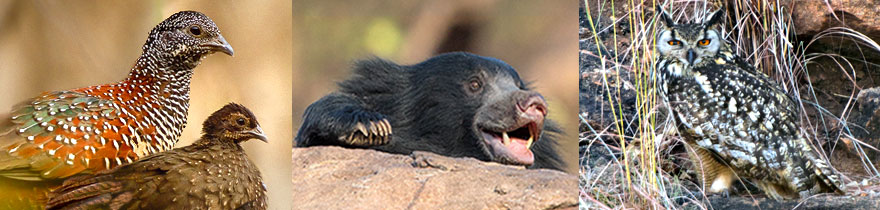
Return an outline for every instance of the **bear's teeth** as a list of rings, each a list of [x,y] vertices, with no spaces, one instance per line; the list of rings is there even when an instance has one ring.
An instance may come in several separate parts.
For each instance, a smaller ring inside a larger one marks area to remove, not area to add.
[[[509,137],[507,132],[502,132],[503,142],[503,143],[505,146],[509,145],[511,141]]]
[[[530,148],[531,144],[532,145],[534,137],[530,136],[530,137],[527,142],[526,144],[526,148]]]

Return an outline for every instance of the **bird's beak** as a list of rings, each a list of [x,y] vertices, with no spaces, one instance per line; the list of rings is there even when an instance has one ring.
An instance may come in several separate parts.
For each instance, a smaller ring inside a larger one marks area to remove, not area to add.
[[[687,52],[687,59],[689,64],[693,65],[693,63],[696,57],[696,54],[694,50],[693,49],[689,49]]]
[[[253,136],[253,138],[255,138],[267,143],[269,143],[268,142],[267,138],[263,132],[263,131],[259,125],[257,125],[257,127],[251,130],[247,131],[247,134],[249,134]]]
[[[217,39],[212,42],[203,44],[200,46],[210,48],[211,50],[218,51],[222,52],[230,56],[234,56],[234,51],[230,44],[228,43],[222,35],[218,35]]]

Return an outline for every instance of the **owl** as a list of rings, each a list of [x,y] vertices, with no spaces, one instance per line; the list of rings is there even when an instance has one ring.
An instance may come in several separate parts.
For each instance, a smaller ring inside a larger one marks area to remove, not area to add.
[[[655,80],[661,96],[670,109],[679,131],[686,143],[694,150],[688,150],[702,185],[710,193],[726,193],[736,179],[749,180],[775,200],[802,198],[814,194],[826,192],[843,193],[839,178],[817,154],[799,129],[799,117],[796,104],[774,81],[737,56],[731,49],[732,44],[723,39],[719,24],[724,14],[723,9],[713,12],[701,23],[675,23],[665,11],[658,7],[663,24],[656,38]]]

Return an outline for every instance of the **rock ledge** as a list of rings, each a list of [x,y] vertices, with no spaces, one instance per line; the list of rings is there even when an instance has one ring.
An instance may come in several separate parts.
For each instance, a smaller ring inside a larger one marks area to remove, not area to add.
[[[292,152],[293,206],[298,209],[489,209],[575,209],[577,205],[577,176],[553,170],[527,170],[523,168],[479,161],[472,158],[451,158],[425,152],[415,152],[408,156],[363,149],[349,149],[338,147],[312,147],[308,148],[294,148]]]

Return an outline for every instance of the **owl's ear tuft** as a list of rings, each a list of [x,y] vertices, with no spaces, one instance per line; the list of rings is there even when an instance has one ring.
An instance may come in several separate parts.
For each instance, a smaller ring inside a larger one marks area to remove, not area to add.
[[[721,22],[721,20],[724,16],[725,15],[724,11],[724,7],[720,8],[714,12],[708,17],[707,21],[704,22],[703,25],[708,28],[713,26]]]
[[[660,15],[660,19],[664,22],[666,27],[673,27],[675,24],[671,18],[671,17],[667,11],[663,10],[661,6],[657,4],[655,12],[659,13]]]

